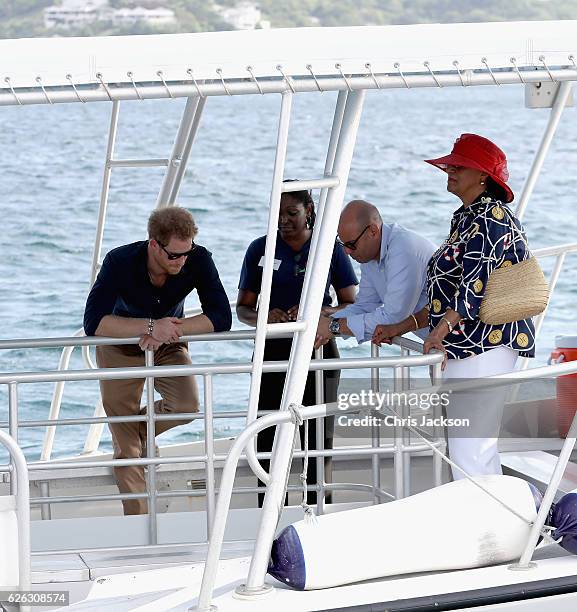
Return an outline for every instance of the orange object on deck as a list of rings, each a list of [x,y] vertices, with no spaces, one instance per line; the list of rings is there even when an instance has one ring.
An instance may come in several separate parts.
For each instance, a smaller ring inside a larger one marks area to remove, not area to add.
[[[562,438],[566,438],[570,427],[577,410],[577,373],[557,377],[557,419],[559,435]],[[551,364],[577,360],[577,336],[557,336],[556,341],[556,348],[551,354]]]

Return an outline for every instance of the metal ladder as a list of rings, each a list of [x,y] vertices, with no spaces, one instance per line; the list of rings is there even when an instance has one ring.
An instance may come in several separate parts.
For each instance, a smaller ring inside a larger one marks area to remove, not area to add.
[[[266,337],[289,332],[294,334],[280,410],[287,412],[290,405],[301,405],[307,377],[326,280],[328,276],[338,222],[344,197],[365,95],[364,90],[339,92],[336,105],[326,159],[324,176],[319,179],[283,182],[293,89],[283,92],[280,113],[263,270],[247,419],[247,427],[256,419]],[[267,321],[281,193],[319,188],[321,192],[299,307],[299,316],[296,322],[268,324]],[[267,485],[255,549],[251,562],[247,583],[237,590],[240,596],[256,596],[268,590],[264,583],[270,550],[284,501],[286,477],[290,466],[296,423],[288,422],[277,426],[272,452],[270,474],[266,473],[256,459],[255,440],[249,441],[246,448],[248,462],[258,478]],[[204,612],[211,609],[210,601],[226,523],[226,509],[221,504],[214,520],[209,548],[197,610]]]

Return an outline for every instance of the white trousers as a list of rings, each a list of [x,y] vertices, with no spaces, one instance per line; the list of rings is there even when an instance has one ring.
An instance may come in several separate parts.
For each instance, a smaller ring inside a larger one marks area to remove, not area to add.
[[[447,419],[468,419],[469,427],[447,427],[447,433],[450,459],[472,476],[502,473],[498,449],[498,439],[504,405],[508,391],[506,387],[453,394],[446,409]],[[506,346],[500,346],[484,353],[461,360],[448,360],[442,379],[473,379],[512,372],[518,357],[518,352]],[[465,478],[461,471],[452,468],[454,480]]]

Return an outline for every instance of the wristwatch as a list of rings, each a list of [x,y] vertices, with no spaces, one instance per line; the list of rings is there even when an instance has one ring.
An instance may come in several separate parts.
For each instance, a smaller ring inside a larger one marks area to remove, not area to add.
[[[335,336],[339,336],[340,334],[340,320],[336,318],[332,318],[329,324],[329,331]]]

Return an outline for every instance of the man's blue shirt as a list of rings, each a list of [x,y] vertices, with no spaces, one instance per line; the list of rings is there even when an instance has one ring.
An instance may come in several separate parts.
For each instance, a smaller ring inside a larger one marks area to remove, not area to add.
[[[427,265],[435,249],[434,244],[424,237],[397,224],[383,224],[379,259],[361,264],[361,280],[355,303],[333,314],[333,318],[346,318],[348,326],[359,343],[372,338],[376,325],[398,323],[411,314],[420,310],[427,304]],[[416,334],[424,338],[428,335],[428,330],[422,330]]]
[[[183,318],[185,297],[193,290],[197,290],[203,313],[210,319],[216,332],[230,329],[232,322],[230,305],[210,253],[206,248],[199,246],[188,256],[184,265],[178,274],[168,276],[164,285],[158,289],[150,282],[147,266],[148,241],[140,241],[113,249],[106,255],[101,269],[87,299],[84,317],[84,330],[88,336],[94,335],[102,318],[107,315],[111,314],[123,317],[160,319],[169,316]]]

